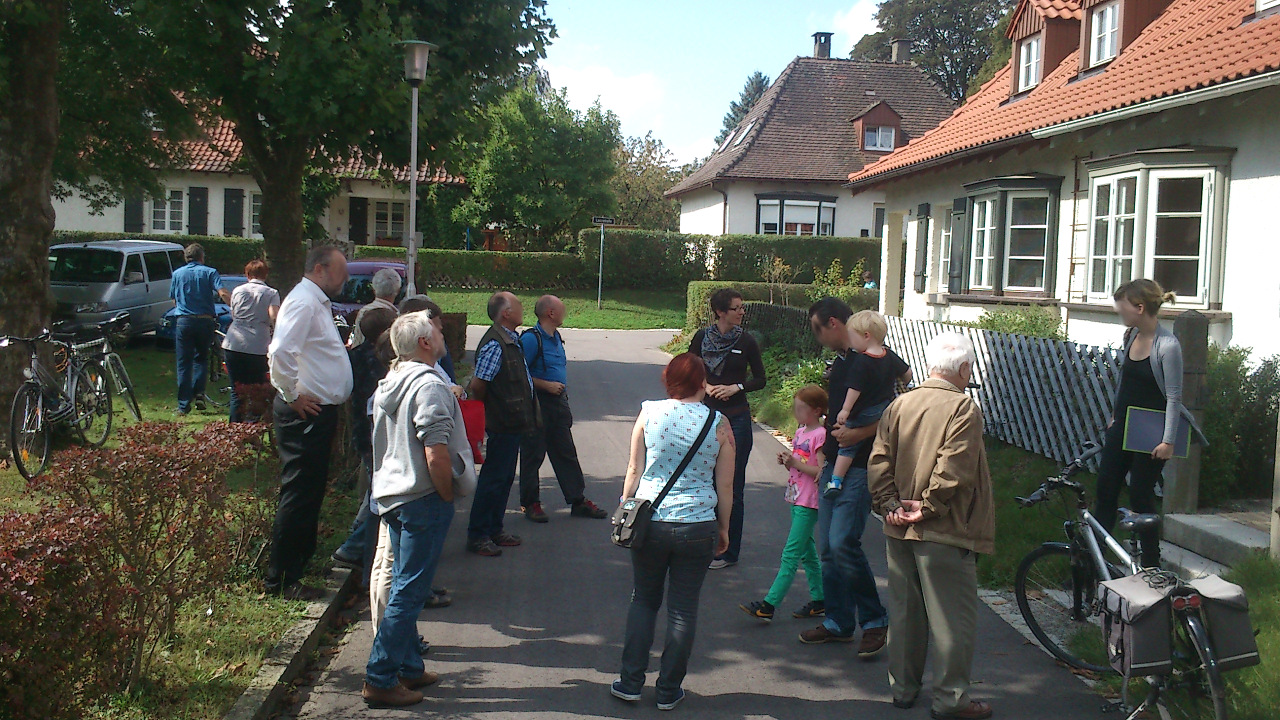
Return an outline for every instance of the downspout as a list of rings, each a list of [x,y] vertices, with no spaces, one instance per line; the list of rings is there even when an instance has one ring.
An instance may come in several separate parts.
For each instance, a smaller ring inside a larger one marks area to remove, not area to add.
[[[711,189],[721,194],[723,199],[722,208],[722,226],[721,235],[727,235],[727,221],[728,199],[727,191],[724,190],[711,183]]]

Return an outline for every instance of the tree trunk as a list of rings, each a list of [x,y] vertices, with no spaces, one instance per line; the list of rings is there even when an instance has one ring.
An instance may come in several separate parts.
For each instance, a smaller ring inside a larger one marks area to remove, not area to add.
[[[304,216],[302,196],[303,178],[303,168],[299,166],[294,170],[278,167],[264,171],[259,181],[263,194],[263,200],[261,220],[265,252],[273,280],[282,297],[301,279],[305,271],[304,261],[307,250],[304,240]]]
[[[51,199],[53,184],[53,163],[59,127],[59,112],[55,81],[58,65],[58,50],[65,3],[60,0],[40,0],[35,3],[3,8],[6,22],[0,25],[0,39],[9,61],[6,71],[9,94],[0,103],[0,334],[33,335],[49,323],[52,306],[49,290],[48,251],[55,220]],[[28,359],[20,348],[9,348],[0,352],[0,446],[8,447],[9,402],[22,378],[21,371]]]

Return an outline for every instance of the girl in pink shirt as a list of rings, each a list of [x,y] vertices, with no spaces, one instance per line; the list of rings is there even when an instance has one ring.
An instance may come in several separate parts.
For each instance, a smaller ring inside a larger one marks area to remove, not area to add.
[[[803,564],[810,591],[810,601],[792,614],[795,618],[806,619],[825,615],[825,607],[820,564],[814,539],[814,529],[818,516],[819,491],[817,481],[824,461],[822,451],[827,434],[821,419],[829,401],[826,391],[818,385],[807,385],[795,393],[793,410],[798,426],[793,439],[791,452],[778,452],[777,461],[789,470],[785,501],[791,505],[791,527],[783,552],[777,577],[763,600],[740,605],[741,609],[751,616],[771,622],[777,605],[781,603],[791,586],[798,567]]]

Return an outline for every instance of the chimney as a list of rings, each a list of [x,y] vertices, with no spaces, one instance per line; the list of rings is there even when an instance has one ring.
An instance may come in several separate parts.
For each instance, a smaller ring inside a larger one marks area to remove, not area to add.
[[[911,60],[911,40],[907,38],[896,38],[891,41],[892,51],[891,60],[895,63],[909,63]]]
[[[831,56],[831,38],[834,33],[828,32],[817,32],[813,34],[814,42],[814,48],[813,57],[823,59],[829,59]]]

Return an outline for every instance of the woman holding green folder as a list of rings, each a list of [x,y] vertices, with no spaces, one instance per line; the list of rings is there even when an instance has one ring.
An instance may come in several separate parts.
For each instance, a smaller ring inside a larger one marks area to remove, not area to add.
[[[1116,522],[1119,493],[1128,474],[1131,509],[1140,513],[1157,512],[1155,489],[1167,460],[1174,456],[1180,425],[1187,423],[1201,443],[1208,444],[1191,414],[1182,403],[1183,358],[1180,343],[1173,333],[1159,325],[1157,317],[1161,305],[1174,299],[1174,293],[1167,293],[1152,279],[1137,279],[1121,285],[1113,295],[1117,312],[1126,328],[1120,381],[1111,419],[1106,430],[1098,475],[1095,516],[1109,532]],[[1131,422],[1129,408],[1163,411],[1164,427],[1162,440],[1150,450],[1135,451],[1126,449],[1126,421]],[[1160,557],[1158,531],[1140,534],[1142,567],[1158,566]]]

